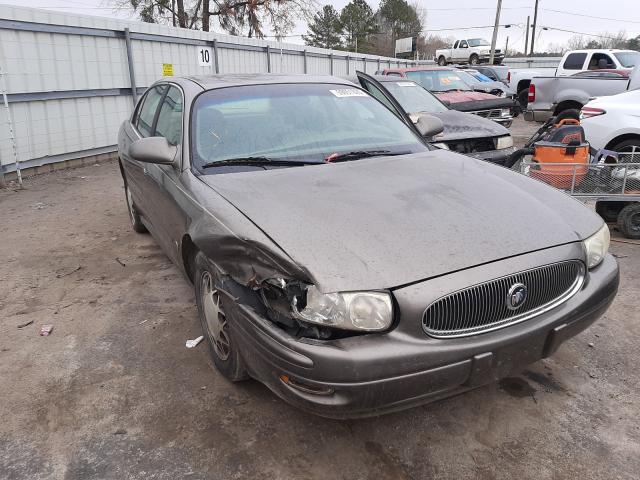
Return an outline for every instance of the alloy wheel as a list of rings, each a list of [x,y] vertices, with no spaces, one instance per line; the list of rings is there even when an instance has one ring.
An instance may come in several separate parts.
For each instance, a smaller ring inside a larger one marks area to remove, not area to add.
[[[202,273],[201,282],[201,293],[202,307],[210,340],[216,355],[223,361],[229,358],[231,348],[229,339],[227,321],[226,317],[218,290],[215,288],[213,279],[210,273],[206,271]]]

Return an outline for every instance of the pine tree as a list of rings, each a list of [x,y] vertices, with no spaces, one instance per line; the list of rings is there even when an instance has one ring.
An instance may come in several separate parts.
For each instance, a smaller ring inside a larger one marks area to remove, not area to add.
[[[346,39],[346,49],[355,51],[366,52],[370,49],[369,39],[370,35],[377,32],[377,26],[373,10],[370,7],[365,0],[353,0],[342,9],[340,19]]]
[[[302,35],[306,45],[330,49],[342,49],[342,41],[341,39],[342,29],[339,16],[335,9],[330,5],[325,5],[322,10],[315,14],[312,20],[308,25],[308,30],[307,35]]]

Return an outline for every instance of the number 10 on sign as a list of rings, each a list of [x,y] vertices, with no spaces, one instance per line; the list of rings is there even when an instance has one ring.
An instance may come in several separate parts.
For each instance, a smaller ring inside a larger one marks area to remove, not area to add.
[[[212,60],[213,56],[212,49],[208,47],[198,47],[198,60],[199,66],[212,66]]]

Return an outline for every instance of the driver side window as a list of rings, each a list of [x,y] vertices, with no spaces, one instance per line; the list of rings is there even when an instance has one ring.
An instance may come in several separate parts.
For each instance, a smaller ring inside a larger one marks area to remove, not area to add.
[[[459,47],[460,48],[468,48],[468,45],[466,41],[461,41]]]

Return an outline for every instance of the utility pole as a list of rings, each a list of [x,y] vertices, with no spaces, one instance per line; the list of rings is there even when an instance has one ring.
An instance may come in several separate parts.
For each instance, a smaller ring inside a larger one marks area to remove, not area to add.
[[[505,49],[504,54],[505,58],[507,57],[508,53],[509,36],[507,36],[505,45]]]
[[[528,50],[529,35],[530,21],[530,16],[527,16],[526,29],[525,42],[524,55],[527,56]]]
[[[536,31],[537,20],[538,10],[538,6],[539,0],[535,0],[534,18],[532,28],[531,46],[530,55],[533,55],[534,51],[534,46]]]
[[[494,57],[498,31],[501,10],[502,0],[498,0],[496,14],[494,27],[492,39],[490,55],[489,64],[493,65],[494,61]]]

